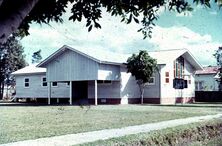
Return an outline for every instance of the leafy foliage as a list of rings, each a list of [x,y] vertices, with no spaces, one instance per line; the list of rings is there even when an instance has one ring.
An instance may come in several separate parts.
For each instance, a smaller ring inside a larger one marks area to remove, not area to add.
[[[219,66],[219,74],[218,74],[220,79],[219,80],[219,90],[222,91],[222,47],[219,47],[215,54],[214,53],[214,58],[215,56],[217,63],[218,68]]]
[[[147,51],[140,51],[138,55],[134,54],[130,57],[128,58],[127,63],[127,72],[130,72],[136,79],[140,89],[141,103],[143,103],[143,95],[144,91],[145,83],[149,82],[154,72],[157,68],[157,61],[148,55]]]
[[[33,53],[32,58],[32,63],[34,64],[35,63],[39,63],[42,59],[41,53],[41,49]]]
[[[127,0],[46,0],[48,1],[42,0],[38,0],[37,4],[27,16],[20,26],[20,27],[27,35],[28,33],[29,26],[31,22],[44,23],[49,23],[50,21],[63,22],[62,18],[62,14],[66,12],[68,6],[71,6],[71,15],[68,20],[77,21],[82,21],[85,17],[87,30],[91,31],[93,27],[97,28],[101,28],[101,25],[99,24],[99,20],[102,16],[101,15],[102,8],[113,16],[122,16],[122,21],[128,24],[133,21],[136,23],[141,23],[143,27],[137,31],[144,33],[144,38],[151,37],[152,29],[155,24],[155,20],[157,20],[158,16],[158,11],[162,6],[170,10],[174,10],[180,12],[188,10],[188,11],[192,10],[188,2],[184,0]],[[0,19],[7,16],[21,7],[25,3],[29,2],[26,0],[20,0],[16,1],[12,0],[3,0],[2,4],[0,4]],[[209,0],[205,1],[199,0],[194,0],[194,2],[199,2],[202,4],[209,5]]]
[[[134,77],[135,75],[136,80],[142,80],[142,83],[147,83],[149,81],[157,67],[157,61],[148,55],[147,51],[140,51],[138,55],[134,54],[130,57],[128,58],[127,62],[127,66],[128,72],[130,72]]]
[[[10,83],[11,80],[10,75],[13,72],[25,66],[26,64],[25,60],[25,56],[23,55],[24,51],[23,47],[21,45],[18,40],[18,38],[14,36],[10,36],[5,44],[0,44],[0,99],[1,99],[3,95],[3,91],[5,83]]]

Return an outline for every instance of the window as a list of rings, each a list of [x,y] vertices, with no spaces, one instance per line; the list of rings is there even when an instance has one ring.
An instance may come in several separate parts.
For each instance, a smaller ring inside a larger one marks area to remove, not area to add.
[[[195,84],[195,90],[198,91],[203,91],[204,89],[204,81],[196,81]]]
[[[113,82],[110,80],[97,80],[97,83],[100,84],[111,84]]]
[[[166,78],[165,81],[165,83],[169,83],[169,78]]]
[[[43,77],[42,80],[42,86],[47,86],[47,82],[46,77]]]
[[[188,83],[191,84],[191,76],[189,74],[188,79]]]
[[[70,86],[70,82],[68,82],[66,84],[68,88]]]
[[[58,87],[57,82],[52,82],[52,87],[57,87],[57,85]]]
[[[155,77],[151,77],[147,84],[145,85],[155,85]]]
[[[28,88],[29,86],[29,78],[25,78],[24,81],[24,87]]]
[[[165,72],[165,83],[169,83],[169,72]]]
[[[174,78],[176,78],[183,79],[184,77],[184,58],[182,57],[177,58],[174,62]]]

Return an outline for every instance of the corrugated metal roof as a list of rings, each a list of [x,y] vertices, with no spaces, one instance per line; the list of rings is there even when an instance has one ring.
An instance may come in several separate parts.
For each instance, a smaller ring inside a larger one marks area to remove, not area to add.
[[[203,70],[198,70],[194,73],[197,74],[216,74],[218,71],[218,67],[216,66],[212,66],[208,67],[203,67]]]
[[[12,73],[12,75],[29,74],[44,73],[46,73],[46,68],[38,67],[35,66],[38,64],[33,64],[28,66],[27,66],[23,68]]]

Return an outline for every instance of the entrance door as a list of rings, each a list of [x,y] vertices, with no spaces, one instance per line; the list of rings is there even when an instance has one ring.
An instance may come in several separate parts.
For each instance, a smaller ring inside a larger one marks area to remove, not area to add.
[[[77,100],[88,99],[88,81],[73,81],[72,84],[72,97],[74,101]]]

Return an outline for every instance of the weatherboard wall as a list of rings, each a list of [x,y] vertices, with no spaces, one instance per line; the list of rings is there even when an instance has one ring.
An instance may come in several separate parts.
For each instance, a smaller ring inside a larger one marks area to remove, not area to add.
[[[49,81],[69,81],[98,80],[119,80],[120,74],[120,70],[118,65],[104,64],[103,64],[85,56],[74,51],[69,50],[65,50],[64,52],[52,60],[45,66],[47,69],[47,77]]]
[[[198,74],[194,76],[196,77],[195,78],[196,82],[202,82],[202,88],[198,88],[197,90],[202,91],[218,91],[218,81],[214,80],[216,79],[214,78],[216,74]]]
[[[35,74],[17,75],[15,76],[16,80],[16,97],[19,98],[48,98],[48,87],[46,86],[42,86],[42,78],[46,76],[45,75],[44,73],[42,74]],[[66,83],[58,83],[58,86],[56,87],[52,87],[51,90],[51,94],[52,98],[58,98],[56,97],[62,98],[69,97],[69,85],[68,87]],[[24,84],[24,80],[25,78],[29,78],[29,87],[25,87]]]
[[[65,50],[62,54],[55,58],[51,61],[45,66],[47,69],[47,77],[49,81],[72,81],[91,80],[96,80],[98,75],[98,63],[80,54],[70,50]]]
[[[115,81],[120,80],[120,65],[103,64],[102,64],[100,62],[99,66],[98,75],[98,80],[110,80]]]
[[[101,84],[97,83],[97,98],[100,99],[107,99],[120,98],[120,81],[112,81],[111,83],[105,84]],[[95,81],[88,81],[88,98],[91,99],[95,99]]]
[[[131,73],[127,73],[127,69],[125,67],[121,67],[121,82],[120,89],[121,103],[123,104],[127,104],[132,99],[140,99],[140,93],[138,85],[136,79],[135,81],[135,77],[132,76]],[[144,98],[147,98],[146,102],[152,102],[154,98],[155,99],[161,98],[160,97],[159,90],[160,92],[159,83],[160,83],[159,81],[160,77],[158,72],[155,72],[153,76],[154,78],[155,76],[155,80],[154,84],[150,85],[146,85],[144,91]]]

